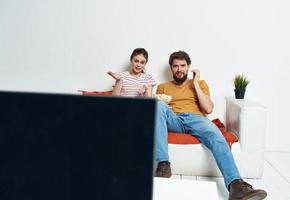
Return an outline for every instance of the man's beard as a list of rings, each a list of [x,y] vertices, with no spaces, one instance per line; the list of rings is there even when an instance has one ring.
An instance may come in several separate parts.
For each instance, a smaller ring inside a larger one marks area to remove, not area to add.
[[[173,74],[173,78],[175,81],[176,82],[179,84],[181,84],[187,80],[187,76],[189,75],[185,74],[182,78],[179,78]]]

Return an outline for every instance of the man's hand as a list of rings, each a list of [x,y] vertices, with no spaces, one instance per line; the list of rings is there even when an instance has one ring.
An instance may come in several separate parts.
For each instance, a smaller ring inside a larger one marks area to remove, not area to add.
[[[214,104],[213,103],[209,96],[205,95],[205,94],[200,87],[198,82],[200,78],[200,71],[198,69],[194,69],[190,71],[193,73],[193,88],[195,89],[197,96],[199,104],[204,114],[210,114],[212,112]]]
[[[193,82],[194,84],[198,83],[198,82],[200,78],[200,71],[198,69],[194,69],[190,71],[193,73]]]
[[[120,74],[109,71],[108,70],[107,74],[114,78],[116,81],[119,81],[121,78]]]

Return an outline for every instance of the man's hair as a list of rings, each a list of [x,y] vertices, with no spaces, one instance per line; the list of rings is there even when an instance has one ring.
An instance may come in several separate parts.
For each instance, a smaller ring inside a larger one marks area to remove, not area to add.
[[[191,64],[191,60],[188,54],[184,51],[179,51],[172,53],[169,58],[169,64],[171,67],[174,60],[175,59],[181,60],[185,60],[187,63],[187,65],[190,65]]]
[[[131,62],[133,58],[133,57],[138,55],[142,54],[146,60],[146,64],[148,61],[148,52],[143,48],[137,48],[135,49],[134,49],[130,57]]]

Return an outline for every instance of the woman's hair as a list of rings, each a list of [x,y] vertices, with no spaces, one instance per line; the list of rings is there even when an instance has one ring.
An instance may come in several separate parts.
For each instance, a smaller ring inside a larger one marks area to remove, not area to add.
[[[188,54],[184,51],[178,51],[173,53],[172,53],[169,58],[169,65],[172,66],[173,60],[176,59],[181,60],[185,60],[188,66],[189,65],[191,64],[191,60]]]
[[[146,60],[146,64],[148,61],[148,52],[143,48],[137,48],[135,49],[134,49],[130,57],[131,62],[133,58],[133,57],[138,55],[142,54]]]

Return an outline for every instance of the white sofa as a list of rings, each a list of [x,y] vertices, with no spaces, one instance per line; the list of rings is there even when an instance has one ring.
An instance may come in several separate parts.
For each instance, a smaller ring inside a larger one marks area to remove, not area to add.
[[[265,143],[266,115],[267,114],[266,107],[249,100],[235,99],[227,96],[226,101],[226,129],[235,133],[239,138],[239,142],[234,143],[232,146],[232,152],[240,173],[243,178],[261,178],[263,173],[263,166]],[[171,164],[172,172],[174,174],[197,176],[221,176],[221,174],[210,151],[202,144],[185,145],[175,144],[169,144],[169,156]]]

